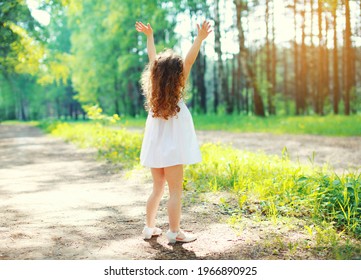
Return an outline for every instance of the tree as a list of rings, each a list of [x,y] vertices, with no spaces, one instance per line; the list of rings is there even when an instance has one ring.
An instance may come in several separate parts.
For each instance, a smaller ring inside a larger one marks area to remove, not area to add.
[[[266,89],[267,93],[268,109],[269,114],[273,114],[274,110],[273,99],[274,99],[273,94],[273,89],[271,68],[272,59],[270,43],[269,26],[270,19],[269,4],[269,0],[266,0],[265,22],[266,24],[266,62],[265,60],[266,67],[266,71],[267,85]]]
[[[265,104],[269,115],[276,114],[276,104],[277,81],[283,90],[286,114],[293,113],[289,104],[295,103],[295,115],[307,114],[311,108],[316,114],[339,113],[339,101],[343,99],[345,114],[356,113],[356,96],[359,90],[359,47],[353,46],[353,39],[358,31],[352,27],[359,24],[352,10],[356,7],[356,1],[320,0],[287,0],[288,16],[293,16],[294,37],[289,41],[289,46],[276,47],[275,1],[265,0],[232,0],[234,11],[227,11],[230,1],[170,0],[108,0],[104,1],[64,0],[39,1],[39,7],[52,15],[49,26],[42,26],[33,19],[25,1],[9,0],[0,2],[0,118],[12,118],[25,119],[55,116],[62,118],[76,118],[83,113],[81,106],[98,104],[107,114],[132,115],[146,114],[143,108],[144,98],[140,91],[139,80],[141,73],[148,62],[145,39],[134,31],[134,20],[140,20],[152,23],[158,53],[166,47],[173,48],[178,43],[174,30],[179,14],[189,17],[195,34],[195,23],[201,23],[200,18],[214,18],[215,58],[208,57],[204,47],[200,52],[190,74],[191,106],[195,112],[207,113],[211,104],[215,113],[222,106],[227,114],[244,112],[265,116]],[[222,37],[229,32],[237,35],[237,50],[228,51]],[[253,38],[258,24],[263,24],[259,28],[266,31],[265,38]],[[236,20],[229,30],[225,30],[227,16],[231,16]],[[332,109],[324,105],[327,97],[332,101]],[[341,25],[344,21],[345,27],[340,38]],[[260,15],[259,11],[265,11],[264,15]],[[333,47],[330,41],[333,34]]]
[[[325,43],[323,48],[324,50],[324,64],[323,62],[324,70],[323,68],[324,74],[324,99],[330,97],[330,80],[329,67],[330,69],[329,56],[328,42],[329,26],[330,28],[329,10],[328,6],[327,4],[323,17],[324,15],[325,29],[325,40],[324,38]]]
[[[217,55],[217,76],[215,85],[217,93],[219,97],[223,91],[224,100],[226,104],[226,110],[227,114],[228,114],[232,113],[233,109],[233,103],[226,88],[226,80],[223,62],[222,57],[221,40],[220,25],[220,17],[219,4],[219,0],[215,0],[214,3],[214,23],[215,45],[215,51]]]
[[[174,24],[168,20],[166,7],[162,6],[162,1],[129,0],[123,1],[110,0],[106,3],[92,0],[80,2],[81,7],[68,15],[73,32],[72,41],[72,51],[74,55],[74,60],[72,68],[73,73],[72,80],[77,93],[76,98],[83,104],[99,104],[106,113],[130,114],[134,116],[138,114],[144,113],[143,104],[143,98],[140,93],[139,80],[141,72],[147,63],[146,46],[146,40],[134,30],[134,19],[138,18],[146,22],[150,22],[154,28],[154,36],[158,51],[163,50],[165,46],[170,47],[175,43],[173,34]]]
[[[32,17],[29,9],[24,2],[15,0],[10,0],[1,3],[0,8],[0,70],[3,74],[5,71],[9,72],[13,71],[16,66],[16,61],[11,58],[17,56],[19,50],[14,49],[14,44],[19,45],[22,36],[27,36],[34,40],[39,40],[43,37],[42,35],[43,29]]]
[[[266,9],[265,13],[266,29],[266,65],[267,89],[268,111],[270,115],[276,115],[276,108],[274,102],[275,102],[276,80],[276,52],[275,37],[274,14],[274,2],[273,5],[273,11],[271,16],[270,13],[270,1],[266,0]],[[269,26],[271,21],[270,19],[272,15],[272,30]],[[270,39],[270,32],[272,35],[272,39]]]
[[[191,73],[193,89],[192,102],[192,107],[194,108],[199,107],[201,113],[207,113],[207,98],[205,80],[206,66],[207,62],[206,57],[203,50],[204,44],[200,51],[192,68]],[[194,28],[197,22],[194,21],[198,14],[202,13],[205,17],[209,17],[209,5],[204,1],[187,0],[183,4],[181,11],[185,12],[189,12],[194,32],[192,32],[192,37],[195,38],[196,34]]]
[[[315,43],[315,32],[314,30],[315,16],[317,13],[315,6],[316,1],[312,0],[310,0],[311,25],[310,28],[310,38],[311,44],[309,52],[309,56],[310,58],[308,61],[308,75],[310,83],[309,90],[310,101],[313,106],[313,107],[314,112],[316,107],[317,91],[317,81],[318,79],[317,74],[318,66],[317,68],[318,62],[317,49]]]
[[[299,52],[297,42],[297,0],[294,0],[293,5],[289,5],[289,7],[293,10],[294,22],[294,40],[293,44],[294,48],[294,92],[296,108],[296,115],[299,115],[301,112],[301,96],[299,86]]]
[[[41,61],[44,57],[46,51],[42,41],[45,35],[43,28],[33,19],[29,9],[24,1],[9,0],[1,3],[0,8],[0,75],[3,82],[0,88],[2,104],[0,104],[0,118],[16,118],[26,120],[29,118],[29,111],[27,107],[31,100],[29,84],[33,83],[33,78],[39,71]]]
[[[322,4],[323,4],[321,0],[318,0],[318,39],[319,43],[318,50],[319,54],[318,61],[318,73],[317,94],[315,106],[315,110],[317,114],[323,114],[323,102],[325,94],[325,84],[324,67],[323,67],[325,59],[324,56],[323,30],[322,26],[323,20],[322,12],[323,10]]]
[[[300,60],[300,72],[299,79],[300,77],[299,92],[299,113],[304,114],[305,114],[306,110],[306,103],[308,95],[308,91],[307,86],[308,82],[307,77],[307,51],[305,41],[306,36],[305,32],[306,20],[306,0],[304,0],[303,4],[303,9],[301,12],[302,20],[302,24],[301,28],[302,32],[302,38],[300,54],[301,59]]]
[[[258,116],[265,116],[264,104],[262,98],[260,94],[259,86],[257,80],[254,70],[254,68],[250,61],[250,57],[248,49],[245,46],[245,40],[243,28],[242,24],[237,24],[238,29],[239,51],[242,62],[242,65],[245,65],[245,70],[247,74],[247,78],[249,79],[249,83],[253,89],[254,113]],[[241,21],[242,17],[242,13],[247,7],[247,2],[242,2],[242,0],[233,0],[236,6],[237,16],[237,20]]]
[[[236,100],[237,112],[240,113],[241,109],[240,102],[243,106],[247,114],[249,109],[248,106],[248,89],[247,80],[246,82],[242,61],[242,52],[241,54],[240,50],[236,56],[237,64],[237,69],[236,76],[234,76],[235,84],[235,96]],[[234,1],[234,3],[236,7],[236,24],[237,30],[242,30],[241,14],[243,9],[244,9],[243,3],[238,1]],[[245,99],[243,102],[242,93],[242,89],[246,87],[247,94]],[[238,33],[238,38],[239,44],[242,44],[241,40],[240,33]]]
[[[272,96],[274,100],[275,98],[277,86],[277,78],[276,80],[277,74],[277,48],[275,42],[276,35],[275,28],[275,3],[273,2],[272,22],[272,71],[271,76],[272,92]],[[272,109],[271,114],[275,115],[276,113],[276,105],[273,105]]]
[[[350,9],[349,0],[345,0],[344,2],[345,8],[346,26],[345,33],[345,62],[344,60],[345,66],[345,87],[344,104],[345,108],[344,110],[346,115],[350,115],[350,97],[352,93],[353,86],[352,81],[352,56],[353,58],[352,51],[351,32],[350,13]]]
[[[74,58],[71,53],[71,41],[72,31],[69,27],[67,13],[68,6],[64,6],[61,2],[54,1],[46,3],[44,8],[48,10],[52,15],[50,23],[47,27],[49,38],[46,43],[47,43],[48,54],[41,71],[38,76],[38,83],[48,88],[49,93],[47,96],[48,110],[54,111],[59,119],[64,116],[69,118],[78,119],[79,114],[85,114],[81,107],[80,103],[75,98],[76,92],[73,86],[71,77],[72,77],[71,65]]]
[[[337,14],[338,0],[332,0],[331,3],[331,9],[333,20],[333,110],[334,114],[338,114],[339,112],[339,108],[338,110],[339,105],[340,93],[339,76],[338,55],[338,49],[337,28]]]
[[[289,104],[289,98],[290,100],[288,83],[289,77],[288,79],[289,70],[288,61],[287,56],[288,58],[287,52],[287,48],[285,47],[284,46],[283,53],[283,92],[285,104],[285,111],[287,115],[290,113]]]

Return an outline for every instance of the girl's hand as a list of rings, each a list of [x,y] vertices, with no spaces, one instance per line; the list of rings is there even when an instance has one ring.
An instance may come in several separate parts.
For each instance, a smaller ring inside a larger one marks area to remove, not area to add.
[[[145,25],[141,22],[136,22],[135,26],[137,31],[140,32],[144,33],[147,37],[153,35],[153,31],[149,23],[146,25]]]
[[[198,33],[198,37],[202,40],[206,39],[208,35],[213,31],[209,29],[211,28],[210,23],[205,20],[202,25],[201,27],[197,24]]]

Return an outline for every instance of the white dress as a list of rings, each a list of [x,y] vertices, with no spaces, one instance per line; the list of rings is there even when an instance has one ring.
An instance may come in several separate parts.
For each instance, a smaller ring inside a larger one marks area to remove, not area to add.
[[[183,100],[181,100],[178,104],[180,111],[177,115],[167,120],[160,118],[152,118],[152,112],[149,112],[147,119],[140,157],[141,164],[146,167],[155,168],[162,168],[182,164],[193,164],[201,161],[201,154],[199,148],[191,114]]]

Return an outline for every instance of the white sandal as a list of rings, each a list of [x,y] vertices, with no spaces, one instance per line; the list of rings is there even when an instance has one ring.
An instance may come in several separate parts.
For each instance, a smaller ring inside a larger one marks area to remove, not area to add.
[[[197,238],[197,237],[191,234],[186,234],[182,231],[175,232],[171,232],[169,229],[167,233],[166,232],[166,237],[167,237],[170,244],[173,244],[177,242],[186,243],[195,241]]]
[[[153,235],[154,236],[158,236],[161,235],[162,231],[161,229],[156,227],[152,228],[147,227],[145,226],[142,232],[144,237],[144,239],[151,239]]]

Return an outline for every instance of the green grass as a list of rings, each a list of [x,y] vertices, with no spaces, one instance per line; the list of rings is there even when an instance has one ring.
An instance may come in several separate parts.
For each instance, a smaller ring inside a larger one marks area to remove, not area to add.
[[[234,195],[232,206],[233,213],[246,214],[256,214],[260,216],[265,216],[269,219],[276,220],[280,217],[306,217],[320,221],[326,221],[334,224],[336,228],[343,230],[361,237],[361,174],[353,173],[344,174],[340,177],[326,167],[317,167],[305,166],[290,162],[285,154],[282,158],[275,156],[271,156],[260,153],[253,153],[245,151],[236,150],[230,147],[212,144],[206,144],[201,147],[203,159],[200,164],[188,166],[186,173],[186,178],[197,191],[212,192],[226,191]],[[226,201],[220,201],[222,205]]]
[[[194,115],[193,118],[195,126],[197,130],[221,130],[235,132],[264,132],[278,134],[311,134],[318,135],[341,136],[361,136],[361,115],[344,116],[342,115],[337,116],[333,115],[323,116],[291,116],[287,117],[283,116],[272,116],[265,118],[250,116],[241,116],[233,115],[229,116],[225,115],[220,116],[214,115]],[[124,116],[121,122],[127,127],[144,127],[145,121],[144,117],[133,118]]]
[[[45,131],[53,135],[62,137],[69,141],[73,142],[84,148],[89,147],[97,148],[99,158],[108,160],[113,163],[120,163],[127,168],[130,168],[139,163],[139,156],[142,137],[140,134],[130,133],[124,129],[112,129],[97,123],[92,122],[82,123],[45,122],[42,122],[38,125]]]

